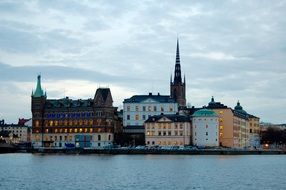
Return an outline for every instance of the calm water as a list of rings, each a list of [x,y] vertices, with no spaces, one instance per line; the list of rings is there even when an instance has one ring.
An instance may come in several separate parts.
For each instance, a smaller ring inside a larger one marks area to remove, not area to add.
[[[178,190],[185,189],[269,189],[286,189],[286,155],[230,156],[206,156],[172,155],[51,155],[29,154],[0,154],[0,189],[25,189],[29,190],[40,189],[48,189],[52,190],[57,189],[98,189],[102,190],[107,189],[174,189]]]

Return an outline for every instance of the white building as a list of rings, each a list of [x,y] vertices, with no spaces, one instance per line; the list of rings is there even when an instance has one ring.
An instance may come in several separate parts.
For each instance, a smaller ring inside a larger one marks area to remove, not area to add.
[[[219,125],[218,116],[214,111],[207,109],[200,109],[193,114],[192,123],[192,133],[193,145],[200,146],[208,147],[212,147],[219,146],[219,138],[218,129]]]
[[[165,114],[174,114],[178,112],[178,106],[177,102],[169,96],[161,95],[158,92],[158,95],[152,95],[152,93],[149,93],[149,95],[137,95],[131,97],[131,98],[123,100],[123,126],[126,133],[126,129],[132,131],[132,129],[137,130],[137,132],[145,133],[144,132],[144,123],[150,116],[159,115],[162,113]]]

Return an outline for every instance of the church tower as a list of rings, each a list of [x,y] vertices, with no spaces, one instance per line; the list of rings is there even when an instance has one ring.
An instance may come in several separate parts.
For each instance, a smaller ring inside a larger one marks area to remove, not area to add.
[[[179,45],[179,41],[177,38],[177,42],[176,59],[174,75],[174,79],[172,82],[172,77],[171,75],[170,84],[170,92],[171,98],[175,99],[178,104],[179,104],[179,108],[183,108],[186,107],[186,99],[185,82],[185,78],[184,76],[184,81],[182,81],[181,70],[180,62]]]

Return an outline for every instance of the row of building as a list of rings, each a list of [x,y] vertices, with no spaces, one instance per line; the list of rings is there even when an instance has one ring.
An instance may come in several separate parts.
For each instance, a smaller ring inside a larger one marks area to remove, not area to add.
[[[41,76],[38,76],[36,89],[31,96],[32,102],[31,106],[32,116],[32,143],[34,147],[65,148],[69,147],[96,148],[110,146],[120,138],[124,138],[123,143],[136,145],[140,142],[149,146],[187,145],[208,146],[243,147],[254,146],[258,143],[259,129],[259,118],[245,112],[239,102],[233,109],[224,105],[219,102],[215,102],[213,97],[207,106],[199,108],[192,107],[190,108],[186,106],[186,83],[185,76],[182,81],[179,47],[179,42],[177,41],[176,59],[174,77],[171,76],[170,85],[170,95],[151,94],[143,95],[135,95],[123,101],[123,111],[117,111],[117,107],[114,107],[111,92],[109,88],[97,88],[94,98],[86,99],[72,100],[67,97],[62,99],[48,99],[46,93],[42,90],[41,83]]]

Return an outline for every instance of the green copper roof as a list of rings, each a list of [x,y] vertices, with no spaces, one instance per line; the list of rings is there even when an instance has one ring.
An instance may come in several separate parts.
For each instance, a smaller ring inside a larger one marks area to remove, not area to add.
[[[44,96],[44,92],[41,87],[41,77],[42,76],[38,75],[37,80],[37,84],[36,89],[33,95],[33,97],[40,97]]]
[[[247,113],[244,109],[243,111],[243,107],[241,106],[239,101],[238,100],[236,107],[235,105],[235,110],[244,114],[248,114]]]
[[[213,111],[212,110],[203,108],[204,109],[201,109],[193,113],[195,114],[191,115],[194,117],[217,117],[218,115]]]

